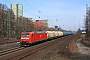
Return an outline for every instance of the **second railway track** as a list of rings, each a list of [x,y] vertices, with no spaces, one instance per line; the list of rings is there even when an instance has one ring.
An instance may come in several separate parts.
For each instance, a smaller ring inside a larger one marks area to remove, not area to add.
[[[1,51],[0,52],[0,56],[2,56],[13,52],[24,49],[24,47],[16,47],[14,48],[9,49]]]
[[[57,43],[59,43],[59,41],[58,40],[54,40],[52,41],[41,45],[40,43],[40,46],[38,46],[34,48],[29,49],[29,47],[27,50],[23,51],[22,52],[15,55],[16,54],[9,55],[11,56],[7,55],[10,57],[4,56],[0,59],[4,59],[2,58],[5,57],[7,58],[4,60],[21,60],[35,53],[48,47]],[[71,36],[73,35],[71,35],[69,36],[64,37],[60,38],[60,42],[61,41],[64,43],[65,40],[68,40],[73,38],[74,37],[69,37]],[[12,57],[12,55],[13,55],[13,56]]]

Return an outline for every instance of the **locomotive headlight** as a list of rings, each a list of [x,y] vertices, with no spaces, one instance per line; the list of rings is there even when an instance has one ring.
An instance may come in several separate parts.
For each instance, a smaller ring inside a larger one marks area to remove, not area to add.
[[[30,38],[25,38],[28,39]]]
[[[20,38],[23,39],[30,39],[28,38]]]
[[[20,39],[24,39],[26,38],[22,38]]]

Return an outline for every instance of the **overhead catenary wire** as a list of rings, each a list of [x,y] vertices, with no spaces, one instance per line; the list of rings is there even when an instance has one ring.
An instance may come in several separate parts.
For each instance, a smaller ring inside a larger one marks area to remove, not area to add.
[[[24,1],[35,9],[40,13],[42,12],[40,11],[29,3],[25,0]]]
[[[27,4],[31,6],[35,9],[40,13],[44,15],[49,18],[50,17],[46,15],[33,6],[28,2],[25,0],[24,0]],[[40,19],[40,16],[39,17]]]
[[[42,12],[40,11],[29,3],[25,0],[24,0],[27,4],[31,6],[35,9],[40,13]],[[38,16],[39,18],[41,17],[39,16]]]
[[[10,3],[12,3],[10,1],[6,0],[4,1],[6,1]]]
[[[30,13],[35,16],[39,17],[39,16],[32,13],[33,12],[28,11],[25,9],[24,8],[25,11]]]
[[[45,15],[47,18],[52,19],[50,17],[43,13],[33,6],[28,2],[26,0],[22,0],[24,1],[30,6],[31,6],[35,9],[41,14]],[[30,12],[30,11],[27,12],[31,13],[33,15],[38,17],[41,18],[40,16]],[[11,5],[11,2],[7,0],[4,0],[10,3]],[[24,8],[22,9],[26,11],[28,11],[24,9]]]
[[[30,13],[35,16],[40,17],[40,16],[30,12],[31,11],[28,11],[23,8],[23,10],[24,10]],[[11,4],[12,4],[10,1],[6,0],[5,1],[7,2]],[[39,10],[39,12],[40,12],[40,11]]]

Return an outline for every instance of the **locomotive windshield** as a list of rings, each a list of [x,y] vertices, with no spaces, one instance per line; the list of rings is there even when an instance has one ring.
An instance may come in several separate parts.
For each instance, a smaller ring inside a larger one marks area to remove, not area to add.
[[[23,33],[22,36],[29,36],[29,33]]]

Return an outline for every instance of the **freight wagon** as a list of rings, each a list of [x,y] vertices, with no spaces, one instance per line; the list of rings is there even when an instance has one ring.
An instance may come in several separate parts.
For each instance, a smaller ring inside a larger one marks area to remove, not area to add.
[[[66,31],[62,33],[64,34],[62,35],[67,35],[74,34],[74,32],[70,32]]]

